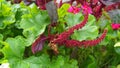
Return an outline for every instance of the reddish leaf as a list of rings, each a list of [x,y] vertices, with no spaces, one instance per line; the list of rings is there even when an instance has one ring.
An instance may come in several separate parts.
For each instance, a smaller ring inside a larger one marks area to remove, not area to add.
[[[34,54],[39,51],[42,50],[45,40],[46,42],[47,37],[43,35],[40,35],[35,41],[32,45],[31,50],[32,48],[32,53]]]

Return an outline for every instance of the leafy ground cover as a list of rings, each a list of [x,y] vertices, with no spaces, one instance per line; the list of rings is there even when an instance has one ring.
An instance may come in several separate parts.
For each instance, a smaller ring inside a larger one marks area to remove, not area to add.
[[[77,1],[77,5],[73,6],[72,5],[73,0],[67,3],[62,3],[62,1],[58,4],[57,5],[58,19],[57,23],[53,26],[50,25],[52,25],[51,20],[45,7],[46,2],[43,1],[45,0],[35,0],[37,1],[26,6],[26,2],[21,1],[20,3],[16,4],[16,2],[12,2],[12,4],[10,1],[0,0],[0,64],[7,63],[9,63],[10,68],[119,68],[120,66],[120,19],[119,21],[120,13],[120,3],[118,2],[108,3],[104,3],[104,1],[94,0],[87,1],[85,0],[75,0]]]

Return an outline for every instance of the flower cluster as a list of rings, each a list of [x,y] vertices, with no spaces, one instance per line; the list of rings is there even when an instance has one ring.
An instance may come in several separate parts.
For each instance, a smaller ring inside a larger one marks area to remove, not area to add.
[[[112,23],[111,25],[113,30],[117,30],[120,29],[120,24],[116,23]]]
[[[92,8],[88,6],[90,5],[86,2],[87,3],[85,3],[80,7],[83,9],[83,13],[86,14],[87,13],[92,14]]]
[[[112,3],[114,4],[106,5],[105,2],[104,4],[102,0],[89,0],[91,1],[83,0],[70,0],[71,6],[73,2],[76,1],[78,6],[78,4],[81,4],[83,9],[86,9],[90,12],[88,13],[92,13],[97,19],[101,17],[103,8],[105,11],[109,11],[120,7],[120,2]]]
[[[70,6],[70,9],[69,7],[68,12],[73,13],[75,14],[80,12],[80,8],[78,8],[74,6]]]

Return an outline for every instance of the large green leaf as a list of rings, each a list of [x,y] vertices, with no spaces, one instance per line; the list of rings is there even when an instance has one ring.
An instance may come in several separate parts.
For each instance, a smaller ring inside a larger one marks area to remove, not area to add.
[[[33,14],[35,15],[28,14],[23,16],[22,19],[21,24],[20,22],[20,27],[24,29],[23,35],[24,34],[25,36],[29,36],[27,34],[27,32],[31,32],[32,33],[36,36],[43,33],[46,27],[50,21],[49,22],[48,18],[46,18],[46,15],[41,15],[40,13],[38,14]]]
[[[20,36],[18,36],[14,38],[8,38],[6,41],[6,43],[2,50],[3,55],[4,53],[4,58],[7,59],[10,64],[10,67],[13,68],[44,68],[42,67],[47,66],[45,65],[50,63],[49,58],[49,57],[45,55],[39,56],[41,57],[36,57],[32,56],[26,59],[23,59],[24,56],[23,56],[25,48],[26,42],[24,38]]]
[[[89,15],[89,18],[87,23],[82,29],[75,31],[73,35],[72,36],[73,39],[76,39],[82,41],[82,40],[91,39],[95,39],[98,35],[98,28],[95,24],[95,20],[96,21],[94,17],[95,16]],[[65,19],[69,27],[73,27],[72,26],[77,24],[81,22],[84,18],[82,14],[81,13],[77,14],[73,15],[75,14],[69,14],[65,17],[67,18]]]
[[[27,38],[29,45],[33,42],[38,35],[42,34],[45,30],[47,25],[50,24],[50,20],[48,15],[46,11],[38,11],[37,13],[33,13],[25,14],[22,16],[22,19],[20,23],[20,28],[24,29],[23,30],[23,35]]]
[[[66,15],[65,19],[69,27],[73,27],[72,26],[77,24],[81,22],[83,19],[84,18],[82,14],[81,13],[75,14],[70,13]]]
[[[38,57],[32,56],[26,59],[16,59],[15,58],[13,59],[8,60],[10,61],[10,67],[13,68],[48,68],[48,67],[50,63],[50,61],[48,55],[43,55],[45,54],[42,55]]]
[[[32,14],[37,13],[40,11],[34,3],[29,5],[30,6],[26,6],[24,3],[24,2],[19,3],[21,4],[13,4],[12,6],[12,10],[15,14],[16,21],[17,23],[18,21],[17,26],[20,21],[21,21],[22,15],[32,13]]]
[[[26,42],[24,38],[20,36],[19,36],[15,38],[9,38],[5,41],[7,42],[3,49],[2,50],[2,51],[4,55],[7,59],[18,58],[22,59],[24,53]]]
[[[31,57],[24,60],[25,62],[29,63],[30,68],[48,68],[48,67],[50,64],[50,59],[48,55],[42,54],[44,55],[42,55],[38,57],[31,56]]]
[[[50,62],[50,57],[48,55],[44,54],[41,55],[37,57],[33,56],[32,56],[28,58],[24,59],[21,59],[13,57],[14,58],[9,59],[10,67],[13,68],[78,68],[77,63],[77,61],[75,60],[70,60],[68,57],[58,56],[59,57],[55,56],[55,58],[51,59],[51,60]]]

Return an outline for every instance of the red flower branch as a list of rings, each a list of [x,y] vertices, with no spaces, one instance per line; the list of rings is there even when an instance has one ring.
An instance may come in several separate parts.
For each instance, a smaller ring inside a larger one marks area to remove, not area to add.
[[[84,46],[84,47],[88,46],[92,46],[96,45],[102,41],[105,37],[107,32],[107,30],[105,29],[102,35],[98,38],[94,40],[86,40],[82,41],[74,40],[66,40],[64,44],[68,47],[75,47],[75,46],[79,47]]]
[[[88,13],[87,13],[84,18],[84,20],[80,23],[72,27],[58,35],[58,37],[51,42],[56,43],[64,43],[62,42],[70,37],[68,36],[71,36],[74,32],[76,30],[80,29],[85,26],[86,22],[87,24],[88,17]]]

